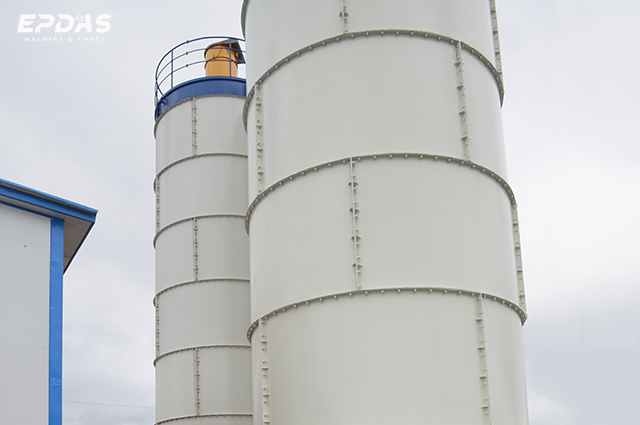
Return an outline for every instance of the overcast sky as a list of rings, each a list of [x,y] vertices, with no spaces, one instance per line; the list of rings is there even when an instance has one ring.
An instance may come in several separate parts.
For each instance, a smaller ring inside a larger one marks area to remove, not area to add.
[[[503,110],[510,183],[518,200],[529,320],[524,327],[530,425],[636,425],[640,388],[640,168],[637,163],[640,153],[640,90],[637,80],[640,61],[636,46],[640,38],[640,3],[636,0],[497,0],[506,94]],[[98,221],[65,276],[63,408],[65,425],[154,424],[154,313],[152,303],[154,292],[154,192],[153,86],[155,66],[164,53],[181,41],[206,35],[242,36],[239,23],[241,0],[181,1],[133,1],[27,0],[0,5],[0,177],[98,209]],[[25,34],[17,32],[20,14],[92,15],[95,40],[44,42],[25,41]],[[94,19],[101,14],[111,15],[109,32],[98,34]]]

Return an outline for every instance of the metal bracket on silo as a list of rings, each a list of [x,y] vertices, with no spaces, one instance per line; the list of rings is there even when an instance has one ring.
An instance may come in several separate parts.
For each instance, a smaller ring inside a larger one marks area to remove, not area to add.
[[[362,287],[360,281],[360,275],[362,266],[358,248],[360,243],[361,236],[359,234],[359,230],[357,226],[358,212],[359,214],[358,203],[356,200],[356,193],[358,182],[357,183],[354,167],[354,162],[353,158],[349,158],[350,172],[350,179],[349,183],[351,195],[351,208],[348,210],[351,212],[352,222],[352,234],[351,239],[353,240],[354,256],[354,261],[353,265],[354,269],[356,284],[356,289],[360,290]]]
[[[487,425],[491,425],[491,406],[489,382],[489,373],[487,365],[486,339],[485,330],[485,324],[483,302],[483,297],[487,295],[478,293],[476,296],[476,325],[478,346],[477,346],[479,358],[479,367],[480,371],[479,375],[481,388],[482,400],[481,407],[484,413],[484,423]]]
[[[456,59],[455,64],[457,72],[457,84],[460,122],[460,137],[464,147],[464,156],[466,160],[471,160],[470,148],[471,140],[469,136],[468,121],[468,116],[464,75],[464,68],[462,52],[462,44],[459,40],[455,45]]]

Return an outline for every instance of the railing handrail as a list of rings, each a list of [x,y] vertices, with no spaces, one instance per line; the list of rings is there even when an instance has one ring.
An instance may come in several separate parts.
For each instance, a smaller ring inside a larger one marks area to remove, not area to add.
[[[156,106],[166,93],[174,87],[190,79],[186,78],[182,81],[174,81],[174,76],[177,72],[198,64],[206,64],[207,60],[203,59],[195,60],[191,62],[182,63],[178,63],[178,67],[175,67],[177,61],[182,62],[181,60],[196,52],[205,52],[209,46],[217,41],[222,42],[228,42],[229,49],[233,51],[238,51],[238,48],[232,48],[232,43],[238,43],[240,46],[239,54],[245,55],[244,44],[244,40],[239,38],[224,36],[205,36],[185,41],[175,46],[164,55],[159,62],[156,68],[155,77],[154,98]],[[188,45],[192,45],[197,42],[196,48],[189,50],[187,47],[183,52],[181,48]],[[237,65],[244,63],[236,60],[230,57],[228,60],[229,64],[235,63]],[[161,87],[170,78],[170,87],[163,91]],[[207,39],[207,44],[197,43]]]

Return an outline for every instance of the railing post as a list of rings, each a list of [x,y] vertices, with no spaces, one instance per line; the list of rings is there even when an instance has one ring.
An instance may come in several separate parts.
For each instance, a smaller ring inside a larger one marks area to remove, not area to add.
[[[233,76],[232,75],[232,62],[233,60],[232,55],[234,55],[234,51],[232,49],[232,39],[230,38],[229,37],[228,42],[229,60],[228,64],[229,70],[229,77]]]

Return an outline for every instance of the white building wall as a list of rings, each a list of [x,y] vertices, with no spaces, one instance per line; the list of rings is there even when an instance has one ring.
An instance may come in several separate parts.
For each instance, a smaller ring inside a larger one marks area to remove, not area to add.
[[[3,422],[9,424],[47,424],[49,420],[49,301],[51,219],[43,216],[5,205],[0,204],[0,410]]]

